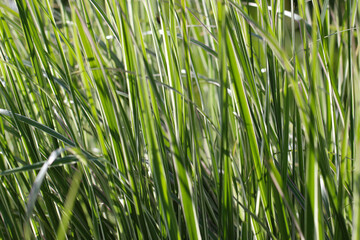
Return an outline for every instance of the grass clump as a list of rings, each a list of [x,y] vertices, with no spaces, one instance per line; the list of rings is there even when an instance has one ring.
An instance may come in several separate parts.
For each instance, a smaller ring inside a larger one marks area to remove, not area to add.
[[[299,0],[250,1],[228,0],[175,1],[75,0],[16,0],[16,5],[0,4],[0,239],[266,239],[360,239],[360,213],[359,100],[356,96],[359,90],[359,6],[357,1]]]

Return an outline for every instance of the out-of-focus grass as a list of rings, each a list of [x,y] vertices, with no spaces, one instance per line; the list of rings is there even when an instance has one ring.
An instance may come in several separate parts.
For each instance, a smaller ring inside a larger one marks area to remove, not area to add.
[[[43,0],[16,0],[16,8],[0,2],[0,239],[296,239],[360,239],[360,213],[359,100],[357,96],[359,90],[359,6],[357,1],[300,0],[250,1],[226,0],[174,1],[81,0],[77,1]]]

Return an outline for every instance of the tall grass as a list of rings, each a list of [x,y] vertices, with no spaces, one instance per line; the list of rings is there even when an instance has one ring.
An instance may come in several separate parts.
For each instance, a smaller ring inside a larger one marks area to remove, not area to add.
[[[360,28],[359,5],[357,0],[340,1],[324,0],[273,1],[205,0],[132,1],[120,0],[16,0],[17,9],[0,2],[0,239],[341,239],[360,239],[360,157],[359,110]]]

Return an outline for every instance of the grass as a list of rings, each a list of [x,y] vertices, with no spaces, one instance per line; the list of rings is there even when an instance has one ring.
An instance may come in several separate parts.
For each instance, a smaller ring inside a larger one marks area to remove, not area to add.
[[[77,1],[43,0],[16,0],[16,9],[0,2],[0,239],[350,239],[360,239],[360,167],[359,100],[356,94],[360,92],[359,76],[360,63],[359,46],[360,22],[358,1],[304,0],[245,1],[233,0],[170,1],[82,0]]]

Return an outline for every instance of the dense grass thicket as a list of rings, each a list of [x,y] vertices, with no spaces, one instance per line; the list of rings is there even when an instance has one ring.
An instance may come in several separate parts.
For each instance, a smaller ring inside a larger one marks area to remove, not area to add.
[[[359,0],[267,0],[69,0],[16,0],[12,8],[7,1],[0,2],[0,239],[294,239],[360,239],[360,84],[359,80],[360,60]]]

